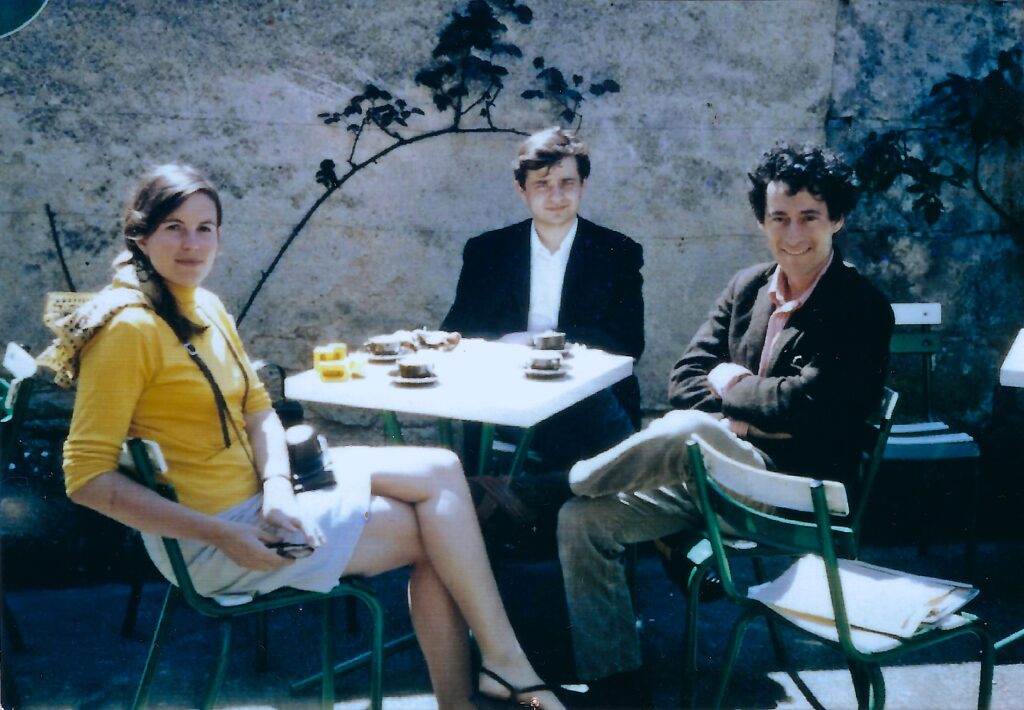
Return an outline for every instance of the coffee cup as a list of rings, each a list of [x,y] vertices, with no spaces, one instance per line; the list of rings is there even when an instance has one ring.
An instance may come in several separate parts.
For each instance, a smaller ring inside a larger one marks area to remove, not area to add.
[[[366,350],[373,355],[380,356],[391,356],[399,354],[401,350],[401,340],[390,336],[377,336],[369,339],[366,343]]]
[[[398,363],[399,374],[402,378],[411,379],[420,379],[434,376],[433,364],[420,360],[408,360]]]
[[[535,335],[533,339],[533,343],[535,348],[543,350],[562,350],[565,346],[566,338],[565,333],[549,330]]]
[[[531,369],[542,371],[556,371],[561,368],[562,360],[561,356],[555,352],[551,354],[539,354],[530,358],[529,365]]]

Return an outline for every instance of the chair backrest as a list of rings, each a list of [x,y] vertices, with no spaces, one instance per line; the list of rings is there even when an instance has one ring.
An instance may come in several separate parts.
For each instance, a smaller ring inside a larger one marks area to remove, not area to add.
[[[893,424],[893,420],[899,397],[897,392],[885,386],[878,411],[867,423],[867,445],[860,469],[858,496],[849,524],[854,531],[859,544],[862,534],[862,521],[872,494],[878,471],[882,462]]]
[[[812,551],[818,547],[816,526],[798,514],[818,513],[814,490],[819,491],[827,521],[830,516],[845,516],[849,514],[849,506],[845,488],[842,483],[831,481],[817,481],[811,478],[769,471],[734,460],[694,436],[689,444],[690,460],[701,501],[701,509],[709,519],[709,533],[719,533],[718,519],[724,520],[739,537],[793,552]],[[841,528],[849,534],[851,545],[853,541],[849,528]]]
[[[169,483],[157,481],[157,473],[165,473],[167,469],[158,443],[138,438],[131,438],[125,442],[120,463],[120,470],[138,482],[170,500],[177,502],[175,491]],[[202,596],[195,590],[178,541],[173,538],[164,537],[162,540],[179,589],[188,604],[198,611],[209,616],[218,617],[223,615],[223,608],[212,599]]]
[[[0,480],[6,475],[9,465],[15,459],[22,427],[28,411],[28,406],[35,383],[33,377],[36,371],[34,359],[23,349],[14,342],[8,344],[3,361],[4,375],[0,377]]]
[[[942,319],[941,303],[893,303],[892,308],[894,313],[896,326],[890,344],[890,353],[901,355],[916,355],[920,357],[920,364],[923,381],[922,390],[924,416],[929,421],[933,420],[932,407],[932,378],[936,355],[942,350],[941,335],[931,328],[941,325]]]
[[[840,483],[766,471],[732,460],[694,437],[688,443],[688,452],[699,505],[702,512],[717,567],[726,593],[734,601],[745,602],[746,598],[736,587],[721,532],[720,520],[728,524],[738,536],[795,554],[815,554],[821,557],[825,565],[840,640],[853,649],[838,572],[837,554],[850,558],[855,551],[855,537],[851,528],[832,525],[832,517],[846,515],[849,509],[844,486]],[[809,522],[798,513],[813,512],[813,522]],[[769,503],[775,506],[770,512],[757,509]]]

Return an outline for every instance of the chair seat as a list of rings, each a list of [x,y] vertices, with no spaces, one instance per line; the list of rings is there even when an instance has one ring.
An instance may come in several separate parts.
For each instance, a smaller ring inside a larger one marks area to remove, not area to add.
[[[839,644],[839,636],[834,622],[775,607],[771,605],[764,605],[778,616],[801,629],[830,644]],[[863,653],[878,654],[895,649],[906,643],[906,639],[902,639],[889,635],[851,626],[851,640],[856,648]],[[974,621],[976,617],[965,613],[957,613],[944,618],[941,625],[923,625],[911,638],[916,640],[922,636],[938,631],[944,631],[962,627]]]
[[[883,458],[888,461],[929,461],[975,459],[981,455],[977,445],[969,435],[964,433],[952,433],[911,437],[891,436],[886,445]]]
[[[927,422],[921,422],[897,424],[892,425],[890,434],[895,436],[908,435],[933,434],[938,433],[947,432],[951,429],[946,423],[939,421],[929,421]]]

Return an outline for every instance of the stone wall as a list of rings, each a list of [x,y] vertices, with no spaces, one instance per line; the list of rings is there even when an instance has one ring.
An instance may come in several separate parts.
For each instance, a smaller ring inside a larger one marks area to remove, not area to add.
[[[48,339],[39,319],[44,292],[67,288],[51,235],[56,232],[79,290],[102,286],[118,243],[118,211],[133,177],[153,161],[184,160],[205,168],[223,189],[225,220],[222,256],[209,284],[236,312],[304,212],[324,193],[313,176],[324,157],[343,164],[351,141],[343,126],[324,126],[316,114],[340,109],[370,80],[428,112],[406,132],[413,136],[446,124],[412,76],[426,62],[453,0],[177,3],[69,0],[50,4],[30,26],[0,41],[0,224],[6,239],[0,319],[1,336],[40,348]],[[791,0],[784,2],[529,1],[535,20],[528,26],[510,24],[509,39],[523,49],[494,111],[500,125],[531,131],[556,122],[556,111],[518,96],[533,77],[533,56],[589,78],[615,78],[622,92],[586,101],[582,134],[592,144],[594,168],[583,207],[584,216],[629,234],[643,244],[648,348],[638,368],[648,409],[664,408],[666,373],[732,271],[768,256],[745,201],[745,170],[778,138],[854,148],[868,130],[908,124],[917,100],[949,70],[977,76],[1024,31],[1021,2]],[[277,268],[240,327],[253,353],[295,368],[307,366],[312,345],[337,338],[355,344],[374,332],[439,323],[452,299],[464,242],[476,233],[526,217],[511,187],[509,164],[518,136],[494,133],[445,136],[402,147],[357,175],[318,209]],[[982,203],[967,190],[950,195],[951,211],[931,230],[898,199],[870,201],[846,237],[848,255],[897,300],[939,300],[945,303],[949,351],[939,362],[950,415],[976,422],[983,418],[999,361],[1020,322],[1022,253]],[[989,177],[1012,183],[1014,172],[996,164]]]

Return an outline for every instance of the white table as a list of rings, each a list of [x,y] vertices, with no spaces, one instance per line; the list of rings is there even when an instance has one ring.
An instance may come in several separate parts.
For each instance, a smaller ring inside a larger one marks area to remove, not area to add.
[[[1021,328],[1011,348],[1000,369],[1000,385],[1010,387],[1024,387],[1024,329]],[[1000,649],[1011,643],[1024,639],[1024,628],[996,642],[995,647]]]
[[[1019,332],[1009,352],[1000,369],[1000,384],[1004,386],[1015,387],[1024,387],[1024,328]]]
[[[633,358],[576,346],[564,361],[568,373],[559,379],[535,379],[526,376],[524,366],[534,351],[529,346],[466,338],[451,352],[421,351],[412,357],[433,361],[438,382],[431,385],[398,385],[390,373],[397,373],[397,363],[365,364],[365,377],[342,382],[323,382],[314,369],[286,378],[285,396],[297,400],[383,411],[390,437],[401,440],[394,413],[434,416],[446,420],[476,421],[484,424],[481,446],[481,467],[492,444],[495,424],[525,429],[513,461],[513,474],[521,469],[535,425],[593,394],[627,377],[632,373]]]

